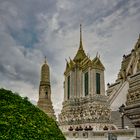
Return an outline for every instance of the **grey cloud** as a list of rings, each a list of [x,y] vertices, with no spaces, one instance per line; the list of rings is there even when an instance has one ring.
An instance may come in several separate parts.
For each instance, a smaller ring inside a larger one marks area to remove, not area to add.
[[[38,83],[36,78],[38,77],[38,68],[37,70],[38,63],[37,66],[34,62],[33,57],[31,61],[30,59],[30,55],[28,56],[29,52],[30,53],[28,49],[26,50],[21,46],[17,46],[15,41],[14,41],[12,37],[5,33],[0,33],[0,64],[1,70],[0,68],[0,73],[4,73],[2,74],[6,76],[4,77],[10,80],[22,80],[25,82],[27,82],[34,85],[37,85]],[[26,56],[23,54],[23,50],[28,52]],[[38,58],[39,60],[39,55],[41,55],[39,51],[38,53]],[[35,51],[30,52],[35,54]]]
[[[1,3],[0,10],[0,24],[2,25],[0,28],[2,32],[1,33],[0,45],[1,55],[1,64],[3,64],[3,68],[7,74],[7,75],[16,79],[25,81],[25,82],[29,81],[31,84],[35,85],[39,82],[36,82],[36,77],[38,76],[37,71],[38,73],[37,67],[40,64],[36,64],[38,65],[33,64],[34,58],[32,58],[32,63],[30,59],[31,58],[27,58],[28,56],[26,55],[34,53],[34,51],[29,52],[31,51],[28,49],[24,49],[24,47],[32,47],[37,43],[39,36],[38,37],[39,32],[37,32],[36,26],[38,23],[37,19],[37,15],[41,13],[46,13],[50,18],[54,11],[55,13],[55,5],[56,1],[55,0],[47,1],[47,2],[43,0],[41,1],[35,0],[29,1],[27,0],[23,2],[24,1],[14,0],[7,0],[3,1],[3,0],[0,3]],[[7,66],[7,62],[10,68],[10,66],[14,69],[13,74],[11,69],[7,69],[6,64]],[[38,49],[38,52],[40,52],[40,54],[38,53],[39,57],[42,55],[41,53]],[[38,56],[32,56],[34,57],[38,57]],[[2,53],[5,52],[4,54]]]
[[[4,24],[6,32],[10,33],[14,38],[16,40],[24,44],[20,44],[24,46],[25,40],[29,40],[26,44],[32,43],[33,41],[32,39],[37,40],[39,32],[40,31],[36,29],[37,23],[38,25],[37,16],[41,13],[45,13],[43,14],[47,15],[47,20],[49,20],[55,11],[56,7],[56,1],[54,0],[46,0],[48,1],[40,0],[42,1],[34,0],[29,0],[31,1],[25,0],[26,1],[18,0],[7,0],[1,2],[0,11],[0,19],[3,24]],[[30,44],[32,45],[34,44]],[[47,22],[46,23],[47,25]]]
[[[110,24],[111,26],[108,25],[111,30],[116,25],[117,25],[124,20],[125,17],[130,16],[131,16],[129,12],[131,8],[135,7],[136,8],[138,9],[138,5],[140,5],[140,3],[138,0],[134,1],[126,0],[113,1],[109,1],[105,2],[106,1],[101,2],[97,1],[92,1],[88,0],[90,1],[78,1],[76,4],[75,1],[73,1],[67,2],[69,1],[65,1],[65,7],[67,7],[68,6],[68,8],[61,8],[63,7],[59,6],[58,11],[59,11],[58,22],[61,30],[65,32],[67,30],[74,30],[78,27],[80,23],[83,23],[86,27],[93,25],[94,27],[93,31],[97,31],[98,32],[96,29],[96,25],[99,23],[104,22],[104,19],[112,15],[116,16],[116,17],[112,23],[110,21]],[[106,31],[101,31],[100,29],[99,34],[99,35],[103,34],[104,35]],[[62,5],[63,1],[60,1],[58,5]],[[120,11],[121,13],[117,15],[117,14],[114,13],[118,13],[116,12]],[[110,31],[107,28],[108,32]],[[139,13],[138,11],[137,9],[137,13]],[[63,24],[63,29],[62,27]],[[69,6],[67,5],[71,5]]]

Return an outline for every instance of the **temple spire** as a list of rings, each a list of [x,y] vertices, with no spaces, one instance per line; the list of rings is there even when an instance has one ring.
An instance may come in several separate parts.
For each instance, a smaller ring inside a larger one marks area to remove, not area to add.
[[[56,115],[55,117],[54,110],[52,105],[51,96],[51,87],[50,78],[50,74],[49,65],[47,64],[46,55],[44,58],[44,63],[41,68],[41,78],[39,88],[39,99],[37,103],[37,106],[49,116],[56,120]]]
[[[80,62],[82,60],[86,57],[86,55],[83,49],[82,38],[82,25],[80,23],[80,41],[79,48],[77,52],[75,57],[74,58],[75,63],[76,62]]]
[[[82,49],[83,51],[82,39],[82,25],[80,23],[80,42],[79,49]]]

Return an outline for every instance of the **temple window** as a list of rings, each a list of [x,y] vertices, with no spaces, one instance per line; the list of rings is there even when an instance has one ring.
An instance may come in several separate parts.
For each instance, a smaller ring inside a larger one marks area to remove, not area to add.
[[[67,81],[67,94],[69,95],[67,95],[69,100],[70,96],[70,76],[68,76]]]
[[[88,90],[88,73],[87,71],[84,75],[84,90],[85,96],[87,96],[89,91]]]
[[[98,73],[96,73],[96,93],[99,94],[100,94],[100,74]]]
[[[48,99],[48,92],[46,90],[46,96]]]

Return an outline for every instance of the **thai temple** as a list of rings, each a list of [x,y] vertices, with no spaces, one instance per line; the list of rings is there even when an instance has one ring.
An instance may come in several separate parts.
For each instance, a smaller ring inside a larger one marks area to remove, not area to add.
[[[105,68],[98,54],[92,59],[86,54],[84,48],[82,38],[82,28],[80,24],[80,41],[78,50],[74,58],[66,61],[66,67],[64,73],[64,99],[62,104],[63,106],[61,112],[58,117],[58,124],[60,128],[66,137],[67,140],[118,140],[140,140],[140,35],[131,52],[127,55],[124,55],[121,63],[121,67],[119,72],[117,78],[114,83],[107,83],[107,90],[105,90],[105,83],[104,74]],[[50,80],[49,67],[45,59],[45,62],[42,67],[41,74],[41,78],[39,90],[39,96],[38,107],[40,108],[52,118],[56,119],[53,108],[51,100],[51,89]]]

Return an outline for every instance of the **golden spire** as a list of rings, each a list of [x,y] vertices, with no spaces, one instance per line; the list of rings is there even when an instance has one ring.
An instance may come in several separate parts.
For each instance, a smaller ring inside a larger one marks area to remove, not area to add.
[[[83,60],[86,56],[86,55],[83,49],[82,38],[82,25],[80,23],[80,41],[79,48],[75,57],[74,56],[74,61],[77,62]]]
[[[80,42],[79,49],[82,49],[83,51],[82,39],[82,25],[80,23]]]

